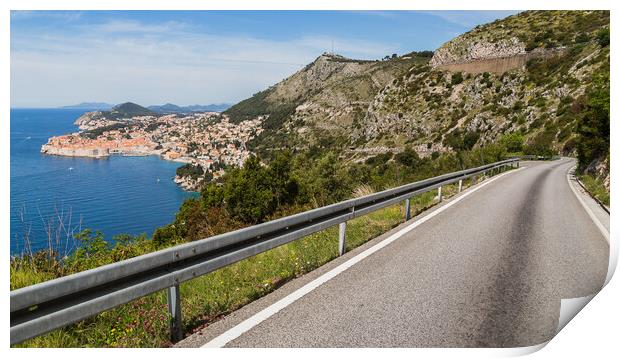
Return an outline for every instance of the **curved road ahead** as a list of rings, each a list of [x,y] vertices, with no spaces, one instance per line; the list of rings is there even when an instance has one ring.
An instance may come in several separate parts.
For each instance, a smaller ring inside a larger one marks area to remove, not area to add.
[[[522,168],[473,187],[439,206],[317,270],[288,284],[181,342],[178,346],[224,345],[228,347],[511,347],[536,345],[551,339],[557,330],[561,299],[585,296],[599,291],[607,275],[609,244],[582,206],[569,186],[566,173],[575,163],[573,159],[551,162],[523,162]],[[389,238],[396,232],[420,220],[424,221],[409,232],[293,301],[290,294],[359,254]],[[283,298],[289,304],[275,312],[272,305]]]

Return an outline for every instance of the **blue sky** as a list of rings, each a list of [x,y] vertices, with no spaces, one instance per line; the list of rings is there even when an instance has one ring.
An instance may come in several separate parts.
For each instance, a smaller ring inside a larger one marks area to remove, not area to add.
[[[285,78],[333,47],[335,52],[351,58],[377,59],[389,54],[433,49],[478,25],[516,13],[514,11],[198,11],[11,11],[11,107],[51,107],[93,101],[116,103],[131,101],[144,105],[175,103],[179,105],[236,102]]]

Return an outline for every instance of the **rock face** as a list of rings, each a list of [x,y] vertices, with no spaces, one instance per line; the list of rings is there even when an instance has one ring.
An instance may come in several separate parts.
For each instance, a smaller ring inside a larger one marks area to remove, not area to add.
[[[437,67],[443,65],[476,61],[511,57],[526,54],[525,46],[517,37],[514,37],[493,43],[487,42],[464,41],[459,38],[447,43],[435,52],[433,57],[430,62],[431,67]]]

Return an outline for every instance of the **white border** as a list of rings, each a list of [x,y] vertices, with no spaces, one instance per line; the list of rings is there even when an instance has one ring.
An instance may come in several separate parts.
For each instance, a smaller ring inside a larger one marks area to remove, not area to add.
[[[295,1],[273,0],[230,0],[226,2],[189,0],[166,1],[160,0],[125,0],[121,1],[105,0],[2,0],[0,4],[0,39],[3,51],[0,59],[3,70],[3,80],[0,85],[2,126],[1,157],[3,168],[9,167],[10,67],[10,21],[9,10],[64,9],[94,10],[115,9],[119,10],[128,9],[327,9],[383,10],[394,9],[441,10],[571,9],[611,9],[612,34],[611,55],[612,98],[618,98],[616,67],[618,69],[618,34],[617,30],[619,2],[615,1],[590,0],[586,2],[575,0],[553,0],[544,2],[529,0],[482,1],[478,0],[463,1],[435,0],[410,1],[406,0],[357,0],[299,0]],[[603,292],[597,295],[587,307],[566,327],[537,355],[546,357],[579,356],[596,354],[608,356],[611,351],[617,351],[617,340],[620,294],[620,284],[612,279]],[[4,199],[4,215],[0,217],[0,227],[4,228],[4,237],[9,238],[10,191],[8,169],[2,177],[1,195]],[[358,356],[384,354],[407,357],[411,355],[411,350],[354,349],[345,351],[321,350],[319,354],[354,354]],[[611,167],[617,169],[620,151],[616,143],[620,122],[612,100],[611,139]],[[252,354],[288,357],[295,355],[315,358],[318,350],[302,350],[283,349],[279,350],[253,350]],[[417,349],[414,353],[426,356],[454,356],[473,351],[464,349],[443,350],[431,349]],[[13,350],[4,353],[14,356],[40,354],[38,350]],[[618,183],[617,176],[612,176],[611,202],[616,203]],[[4,324],[3,349],[9,350],[9,322]],[[80,350],[58,349],[53,351],[63,355],[81,354]],[[8,287],[9,275],[8,265],[2,265],[2,270],[5,286]],[[102,357],[110,353],[104,349],[95,349],[88,352],[93,355]],[[610,240],[616,243],[619,239],[612,219]],[[217,355],[246,355],[243,351],[228,350]],[[4,294],[0,298],[4,308],[9,306],[8,295]],[[7,260],[9,256],[8,245],[2,245],[0,249]],[[168,354],[165,350],[152,349],[149,354],[161,355]],[[125,351],[116,350],[114,354],[130,354]]]

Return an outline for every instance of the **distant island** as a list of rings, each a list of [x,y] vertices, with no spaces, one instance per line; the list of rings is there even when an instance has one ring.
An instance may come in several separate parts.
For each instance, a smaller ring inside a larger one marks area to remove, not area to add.
[[[153,105],[146,107],[148,109],[154,112],[163,114],[168,113],[181,113],[204,112],[222,112],[233,105],[227,103],[215,104],[181,106],[171,103],[167,103],[163,105]],[[78,104],[58,107],[62,109],[83,109],[107,111],[111,110],[116,105],[102,102],[84,102]]]

